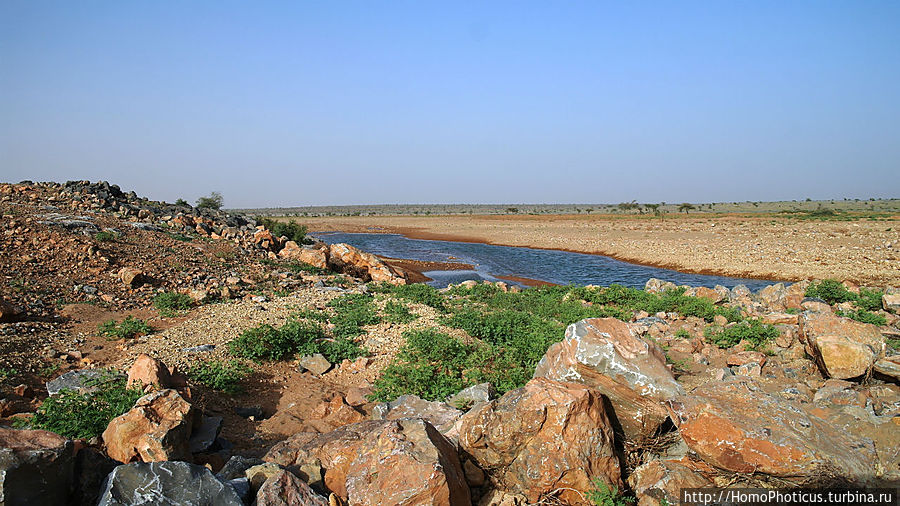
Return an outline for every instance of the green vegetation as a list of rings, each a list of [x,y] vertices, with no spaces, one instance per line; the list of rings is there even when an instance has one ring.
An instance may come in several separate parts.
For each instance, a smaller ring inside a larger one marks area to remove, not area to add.
[[[177,198],[175,202],[175,205],[185,206],[189,206],[188,202],[181,198]]]
[[[503,350],[481,343],[468,345],[451,336],[433,329],[406,331],[403,336],[407,342],[397,356],[385,369],[382,375],[376,382],[373,398],[380,401],[388,401],[405,394],[413,394],[428,400],[442,400],[468,386],[487,381],[491,382],[499,390],[505,391],[525,383],[533,372],[516,367],[513,359]]]
[[[192,241],[192,237],[189,236],[181,233],[171,232],[166,232],[166,235],[175,240],[183,242],[188,242]]]
[[[230,394],[234,394],[240,392],[242,388],[240,384],[249,374],[253,372],[253,368],[237,360],[233,360],[229,362],[219,361],[214,361],[205,363],[191,367],[187,372],[188,376],[193,380],[210,388]]]
[[[586,492],[586,497],[594,506],[627,506],[635,502],[634,497],[627,497],[613,485],[608,485],[600,478],[595,478],[592,482],[592,488]]]
[[[293,220],[287,221],[279,221],[263,217],[256,218],[258,224],[266,227],[271,232],[274,237],[280,237],[284,236],[298,244],[302,244],[306,243],[310,244],[313,242],[306,238],[307,231],[307,227],[298,223]]]
[[[380,322],[373,297],[365,294],[348,294],[331,301],[328,306],[334,309],[336,315],[331,320],[335,325],[333,332],[335,337],[351,338],[366,333],[361,327],[365,325],[372,325]]]
[[[728,348],[734,346],[743,341],[746,343],[747,349],[758,349],[767,342],[778,337],[779,334],[778,329],[771,325],[762,323],[758,319],[750,320],[726,327],[711,326],[706,329],[704,334],[707,341],[721,348]]]
[[[157,295],[154,299],[153,304],[160,312],[160,314],[166,317],[172,316],[179,311],[189,310],[193,303],[192,299],[188,295],[175,292],[164,292]]]
[[[831,279],[827,279],[820,282],[810,284],[805,293],[806,297],[818,298],[832,304],[856,300],[857,296],[851,292],[838,281]]]
[[[196,208],[205,209],[203,208],[217,210],[221,209],[224,203],[224,199],[221,193],[213,191],[209,196],[201,197],[197,200],[196,204]]]
[[[686,329],[682,328],[677,330],[674,335],[679,338],[685,339],[689,339],[691,337],[689,332]]]
[[[333,339],[328,338],[320,325],[307,320],[290,319],[280,328],[265,324],[244,331],[240,336],[229,343],[229,351],[234,355],[260,362],[266,360],[282,360],[298,354],[306,355],[320,353],[334,364],[345,359],[353,359],[368,354],[356,342],[345,336],[337,336]]]
[[[86,386],[98,388],[94,391],[87,393],[79,393],[73,390],[65,390],[56,395],[48,397],[37,411],[28,424],[33,428],[51,431],[66,437],[88,439],[101,435],[111,420],[129,411],[143,394],[139,388],[127,389],[125,377],[108,374],[86,381]]]
[[[0,381],[6,380],[6,379],[14,377],[18,375],[18,371],[14,368],[0,368]]]
[[[94,239],[100,242],[111,242],[116,240],[119,236],[117,233],[109,231],[102,231],[98,232],[94,235]]]
[[[584,287],[579,287],[572,289],[572,295],[594,304],[607,305],[613,308],[617,308],[621,311],[642,311],[652,314],[659,312],[674,312],[686,316],[694,316],[711,323],[717,314],[723,316],[730,322],[741,321],[740,311],[735,308],[717,306],[707,299],[700,297],[684,296],[685,288],[667,290],[660,294],[654,294],[645,291],[614,284],[604,289],[591,289]]]
[[[417,319],[419,317],[414,314],[401,302],[390,300],[384,305],[385,320],[392,323],[398,323],[402,324],[411,322]]]
[[[311,320],[322,323],[326,323],[328,320],[328,314],[324,312],[320,311],[312,310],[301,310],[293,313],[292,318],[297,319],[304,319]]]
[[[121,339],[132,338],[141,335],[146,335],[153,332],[152,327],[144,321],[128,315],[122,322],[118,323],[114,320],[109,320],[99,325],[98,330],[100,334],[108,338]]]
[[[887,320],[884,316],[867,311],[863,309],[856,310],[844,311],[839,310],[835,312],[836,315],[849,318],[861,322],[879,326],[883,326],[887,324]]]
[[[878,290],[869,290],[865,288],[861,289],[856,301],[857,306],[866,311],[877,311],[883,309],[882,298],[884,294],[884,291]]]
[[[434,288],[428,285],[420,283],[401,285],[393,285],[384,282],[380,283],[370,283],[369,286],[371,290],[377,293],[387,293],[410,302],[422,304],[432,307],[444,313],[447,309],[445,300],[441,293]]]

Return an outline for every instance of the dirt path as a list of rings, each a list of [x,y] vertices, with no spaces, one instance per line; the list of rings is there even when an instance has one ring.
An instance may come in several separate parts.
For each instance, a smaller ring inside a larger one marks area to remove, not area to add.
[[[752,217],[728,215],[709,215],[667,216],[663,219],[600,215],[500,216],[465,216],[318,217],[302,219],[311,231],[328,231],[401,233],[412,238],[451,240],[555,249],[607,255],[621,260],[688,272],[752,278],[791,280],[835,278],[867,285],[900,286],[900,217],[875,221],[812,221],[772,216]]]

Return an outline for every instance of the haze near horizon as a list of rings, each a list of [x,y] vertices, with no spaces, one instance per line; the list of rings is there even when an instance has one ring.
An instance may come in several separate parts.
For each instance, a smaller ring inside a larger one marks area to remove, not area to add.
[[[157,200],[193,200],[214,190],[223,193],[227,207],[421,203],[538,203],[693,202],[900,197],[900,4],[893,2],[616,3],[608,2],[374,3],[90,2],[5,2],[0,5],[0,181],[103,179]]]

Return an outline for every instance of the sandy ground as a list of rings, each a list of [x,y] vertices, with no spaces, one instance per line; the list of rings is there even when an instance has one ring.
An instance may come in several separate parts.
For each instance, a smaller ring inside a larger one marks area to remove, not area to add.
[[[603,215],[505,216],[426,216],[330,217],[303,218],[303,222],[313,231],[379,232],[400,233],[413,238],[451,240],[566,250],[607,255],[621,260],[690,272],[788,281],[833,278],[874,286],[900,286],[900,215],[890,219],[846,221],[810,221],[771,215],[754,217],[721,214],[654,217],[628,217]]]

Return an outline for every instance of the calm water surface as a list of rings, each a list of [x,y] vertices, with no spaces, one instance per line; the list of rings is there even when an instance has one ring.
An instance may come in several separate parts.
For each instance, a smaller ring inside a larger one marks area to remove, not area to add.
[[[542,249],[489,245],[474,243],[411,239],[395,234],[337,233],[310,234],[327,243],[347,243],[362,250],[387,257],[438,262],[459,262],[473,265],[475,270],[455,271],[432,271],[424,273],[435,281],[428,283],[438,288],[470,279],[496,281],[498,276],[515,276],[539,280],[562,285],[570,284],[607,286],[614,283],[642,289],[649,278],[657,278],[683,285],[713,287],[718,284],[730,288],[742,283],[754,292],[774,282],[769,281],[694,274],[632,264],[603,256]]]

